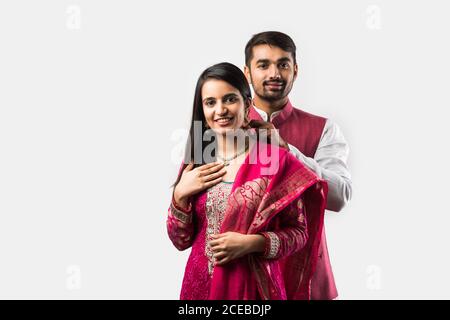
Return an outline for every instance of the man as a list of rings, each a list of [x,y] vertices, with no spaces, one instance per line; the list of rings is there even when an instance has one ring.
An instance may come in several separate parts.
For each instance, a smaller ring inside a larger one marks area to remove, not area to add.
[[[249,112],[252,126],[269,129],[273,128],[277,129],[279,144],[286,148],[320,177],[327,181],[329,189],[327,203],[327,209],[338,213],[349,201],[352,193],[351,178],[346,164],[349,150],[347,143],[338,126],[329,119],[314,115],[293,107],[288,97],[298,73],[298,66],[296,60],[296,47],[292,39],[287,35],[280,32],[263,32],[253,36],[247,44],[245,50],[245,66],[244,71],[248,80],[253,87],[255,95],[252,107]],[[316,270],[311,283],[311,296],[313,300],[334,299],[338,296],[329,258],[324,229],[321,242]]]

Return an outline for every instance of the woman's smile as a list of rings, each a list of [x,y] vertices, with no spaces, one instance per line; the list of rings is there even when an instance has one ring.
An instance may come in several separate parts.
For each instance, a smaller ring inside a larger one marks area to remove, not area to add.
[[[215,122],[219,125],[224,127],[227,126],[228,126],[233,123],[234,117],[222,117],[215,120]]]

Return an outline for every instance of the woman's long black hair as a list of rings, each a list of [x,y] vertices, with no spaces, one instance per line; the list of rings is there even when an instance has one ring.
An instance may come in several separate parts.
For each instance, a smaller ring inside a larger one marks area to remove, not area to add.
[[[192,117],[188,140],[186,145],[185,152],[184,162],[182,170],[187,166],[189,162],[194,163],[194,168],[205,164],[205,160],[203,157],[204,151],[206,146],[216,142],[215,138],[213,135],[214,142],[204,141],[205,133],[208,129],[206,125],[206,121],[203,110],[202,95],[202,88],[205,82],[210,79],[221,80],[226,82],[238,90],[243,98],[247,110],[251,102],[251,92],[249,84],[243,72],[236,66],[230,63],[224,62],[212,66],[203,71],[199,77],[196,85],[193,106]],[[196,121],[198,125],[201,122],[201,131],[197,126],[197,133],[195,126]],[[181,176],[181,170],[174,186],[176,186]],[[201,155],[200,159],[197,155]],[[211,129],[207,132],[210,133]]]

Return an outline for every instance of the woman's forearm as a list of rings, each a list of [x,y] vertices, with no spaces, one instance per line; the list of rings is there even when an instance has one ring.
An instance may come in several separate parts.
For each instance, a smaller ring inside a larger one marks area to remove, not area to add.
[[[177,191],[176,186],[173,193],[173,197],[176,204],[185,209],[186,208],[188,208],[189,204],[188,200],[186,197],[182,197]]]
[[[248,250],[249,252],[247,253],[257,253],[264,252],[265,248],[265,241],[266,241],[264,236],[259,234],[249,234],[248,236],[247,234],[248,240],[248,245],[249,249]]]

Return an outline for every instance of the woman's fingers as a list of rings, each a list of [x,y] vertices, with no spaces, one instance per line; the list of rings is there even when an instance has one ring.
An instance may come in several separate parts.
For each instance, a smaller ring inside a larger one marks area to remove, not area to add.
[[[213,163],[209,163],[198,167],[197,169],[202,172],[211,168],[221,165],[221,163],[219,162],[211,162]]]
[[[225,252],[223,253],[228,252],[219,246],[213,246],[215,247],[211,247],[211,252],[212,250],[213,254],[217,254],[221,252]]]
[[[213,257],[217,260],[221,260],[227,256],[227,253],[223,251],[222,251],[220,252],[219,252],[213,255]]]
[[[216,259],[216,263],[214,264],[219,265],[223,265],[229,262],[230,260],[231,259],[227,256],[223,257],[221,258],[223,259]]]
[[[208,241],[210,242],[208,243],[211,248],[214,247],[219,244],[219,240],[210,240],[212,241]]]
[[[218,171],[224,167],[224,165],[223,163],[219,163],[210,167],[205,168],[201,170],[200,176],[206,176],[214,173]]]
[[[219,178],[209,181],[205,182],[204,186],[204,190],[205,189],[209,188],[221,182],[222,180],[222,176],[219,177]]]
[[[215,248],[221,244],[222,240],[218,239],[217,240],[213,240],[209,241],[209,245],[211,248],[211,249]]]
[[[193,163],[189,163],[185,168],[183,171],[185,172],[190,171],[191,171],[194,165]]]
[[[224,169],[221,170],[215,173],[205,176],[204,177],[204,181],[209,181],[214,180],[220,177],[221,177],[226,174],[226,170]]]

